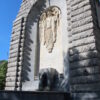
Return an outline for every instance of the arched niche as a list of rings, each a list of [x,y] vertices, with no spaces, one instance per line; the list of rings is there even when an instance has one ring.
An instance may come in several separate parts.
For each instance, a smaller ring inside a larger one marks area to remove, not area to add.
[[[38,51],[37,56],[40,56],[37,58],[39,58],[37,63],[38,63],[36,67],[37,67],[39,68],[35,68],[35,76],[37,76],[40,69],[50,68],[54,68],[55,69],[61,74],[63,74],[63,59],[62,44],[62,39],[61,18],[61,10],[56,6],[52,6],[48,8],[42,13],[38,22],[38,32],[37,30],[38,38],[37,36],[38,40],[37,51]]]
[[[47,44],[43,45],[42,44],[43,50],[45,47],[45,52],[44,52],[46,57],[48,57],[49,54],[49,59],[51,59],[53,60],[48,60],[48,63],[50,63],[50,61],[55,65],[52,65],[56,68],[59,66],[57,65],[62,65],[60,66],[61,70],[59,72],[64,74],[65,77],[69,77],[69,69],[68,54],[68,50],[69,46],[68,45],[68,41],[67,20],[67,13],[66,0],[63,0],[58,2],[58,0],[50,0],[50,2],[42,0],[41,0],[35,4],[30,11],[30,12],[27,18],[26,30],[26,34],[25,43],[24,52],[23,73],[22,72],[23,82],[22,89],[25,90],[33,90],[37,87],[36,84],[36,78],[34,78],[38,76],[38,74],[40,66],[40,59],[41,51],[40,53],[41,45],[40,40],[42,40],[38,37],[40,37],[39,31],[39,22],[43,13],[48,11],[53,7],[57,7],[60,13],[59,15],[60,21],[59,28],[58,28],[60,32],[54,35],[55,39],[53,39],[52,44],[50,48],[47,47]],[[42,67],[52,67],[48,65],[44,66]],[[44,63],[45,64],[47,60],[45,60]],[[58,55],[55,54],[60,54]],[[61,55],[62,56],[58,56],[60,55]],[[56,56],[56,60],[55,58]],[[42,41],[43,43],[43,40]],[[51,55],[51,58],[50,57]],[[57,64],[58,63],[60,64]]]

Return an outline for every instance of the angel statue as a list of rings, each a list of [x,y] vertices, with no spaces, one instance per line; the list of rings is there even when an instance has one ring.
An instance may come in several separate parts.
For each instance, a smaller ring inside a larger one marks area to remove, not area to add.
[[[51,53],[53,49],[54,45],[54,44],[56,41],[57,37],[58,29],[60,22],[60,12],[59,8],[55,7],[52,7],[50,8],[41,15],[39,23],[39,30],[40,42],[42,43],[39,43],[45,45],[49,53]]]

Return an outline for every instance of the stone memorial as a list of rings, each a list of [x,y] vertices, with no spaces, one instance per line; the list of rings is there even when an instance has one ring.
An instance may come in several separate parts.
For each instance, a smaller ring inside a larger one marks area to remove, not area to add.
[[[11,39],[10,50],[9,54],[8,67],[7,71],[6,78],[5,90],[16,91],[36,91],[40,90],[44,91],[69,92],[72,96],[74,100],[99,100],[100,98],[99,93],[100,95],[100,61],[99,63],[100,57],[100,40],[99,42],[100,34],[100,11],[99,13],[100,8],[100,4],[99,0],[23,0],[18,14],[16,18],[13,23],[13,27]]]

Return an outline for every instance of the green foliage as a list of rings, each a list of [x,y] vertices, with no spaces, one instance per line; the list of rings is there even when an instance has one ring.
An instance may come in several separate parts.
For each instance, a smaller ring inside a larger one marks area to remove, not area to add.
[[[7,68],[7,63],[9,62],[5,61],[0,61],[0,90],[3,90],[5,85],[5,81]]]

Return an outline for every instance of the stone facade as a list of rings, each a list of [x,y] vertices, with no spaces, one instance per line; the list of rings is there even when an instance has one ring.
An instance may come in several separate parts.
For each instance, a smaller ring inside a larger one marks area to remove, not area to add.
[[[65,66],[69,66],[70,70],[70,91],[75,99],[76,100],[99,100],[100,98],[99,94],[100,88],[99,89],[100,83],[100,66],[99,62],[100,54],[99,39],[100,37],[99,32],[100,32],[97,15],[98,10],[95,8],[99,8],[96,1],[92,0],[62,0],[50,0],[23,0],[18,14],[13,24],[13,28],[12,32],[10,50],[9,60],[6,80],[6,85],[5,90],[26,90],[23,88],[31,85],[29,84],[35,85],[33,84],[38,82],[34,80],[34,74],[38,73],[38,68],[33,68],[34,66],[38,66],[38,47],[38,42],[37,33],[37,24],[40,17],[43,11],[51,6],[56,6],[60,8],[62,12],[63,31],[62,38],[63,42],[62,45],[64,58],[63,60],[65,61],[64,66],[64,73],[65,77],[69,77],[68,72],[69,74],[68,67]],[[67,34],[68,32],[68,36],[67,38]],[[68,41],[69,39],[69,43],[68,45]],[[69,53],[68,55],[68,51],[69,49]]]
[[[70,57],[70,85],[71,83],[70,88],[74,98],[77,98],[74,100],[96,100],[100,99],[99,97],[99,93],[100,87],[99,89],[100,83],[100,76],[99,53],[99,36],[100,30],[98,26],[98,23],[96,13],[96,8],[95,1],[93,0],[68,0],[67,4],[68,6],[69,13],[68,14],[69,17],[68,17],[70,21],[69,24],[70,25],[68,29],[69,29],[70,43],[70,53],[69,51]]]
[[[7,77],[6,80],[6,85],[5,90],[20,90],[21,88],[21,82],[22,68],[23,60],[23,56],[24,50],[23,52],[24,47],[25,33],[25,29],[26,25],[27,17],[31,8],[35,3],[37,1],[30,0],[29,2],[26,0],[24,0],[21,5],[21,7],[15,21],[13,23],[13,27],[11,39],[10,50],[9,58],[8,63],[8,67],[6,77]]]

